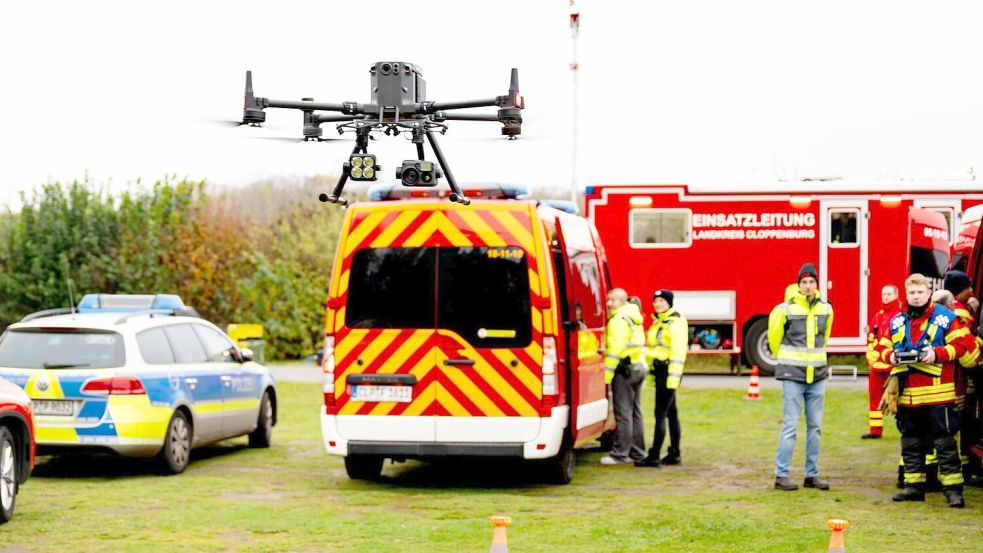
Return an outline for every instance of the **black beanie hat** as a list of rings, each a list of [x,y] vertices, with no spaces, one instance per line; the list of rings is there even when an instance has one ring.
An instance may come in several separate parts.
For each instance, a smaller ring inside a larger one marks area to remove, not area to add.
[[[657,298],[663,298],[672,308],[673,304],[674,295],[672,291],[665,289],[660,289],[654,293],[653,297],[653,301]]]
[[[804,276],[811,276],[818,281],[818,274],[815,267],[811,262],[803,264],[798,273],[797,283],[801,281]]]
[[[944,276],[944,289],[950,291],[955,295],[960,293],[972,286],[972,282],[969,276],[963,271],[954,270],[947,272]]]

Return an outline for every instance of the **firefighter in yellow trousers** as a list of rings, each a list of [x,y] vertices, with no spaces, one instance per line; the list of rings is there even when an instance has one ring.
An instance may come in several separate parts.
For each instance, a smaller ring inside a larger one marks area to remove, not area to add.
[[[637,467],[657,467],[661,465],[677,465],[681,463],[680,442],[681,433],[676,400],[676,391],[680,385],[688,347],[689,333],[687,319],[673,307],[674,293],[668,290],[663,289],[655,292],[653,299],[654,314],[653,323],[648,330],[646,357],[655,379],[656,394],[655,405],[655,430],[653,443],[645,459],[634,463]],[[660,459],[660,452],[666,436],[667,422],[670,440],[667,455]]]
[[[644,338],[643,321],[639,307],[629,302],[627,294],[624,289],[616,288],[609,292],[607,299],[609,315],[605,333],[605,382],[611,385],[616,425],[613,447],[609,455],[599,461],[604,465],[617,465],[640,460],[645,456],[644,441],[644,420],[641,408],[641,390],[646,374],[643,357]]]

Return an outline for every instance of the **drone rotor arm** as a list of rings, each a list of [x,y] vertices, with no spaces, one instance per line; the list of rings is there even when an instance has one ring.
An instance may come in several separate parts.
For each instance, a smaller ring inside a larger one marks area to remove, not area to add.
[[[450,102],[434,102],[428,105],[430,112],[443,111],[481,107],[492,107],[497,106],[497,98],[492,99],[470,100],[466,101]]]
[[[485,114],[447,114],[441,113],[436,120],[474,121],[499,122],[499,118],[497,115]]]

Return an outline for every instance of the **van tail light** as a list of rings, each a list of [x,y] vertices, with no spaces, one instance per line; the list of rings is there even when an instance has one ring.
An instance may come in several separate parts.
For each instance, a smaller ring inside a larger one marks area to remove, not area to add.
[[[540,412],[541,416],[550,416],[553,407],[559,404],[559,386],[557,370],[558,360],[556,349],[556,341],[554,336],[546,336],[543,340],[542,390],[542,403]]]
[[[322,389],[324,396],[325,413],[328,415],[337,415],[337,410],[335,395],[335,363],[334,354],[335,338],[332,336],[325,336],[322,360]]]
[[[99,378],[88,380],[82,387],[80,392],[95,395],[145,395],[146,392],[141,382],[137,377],[131,376],[124,376],[120,377]]]

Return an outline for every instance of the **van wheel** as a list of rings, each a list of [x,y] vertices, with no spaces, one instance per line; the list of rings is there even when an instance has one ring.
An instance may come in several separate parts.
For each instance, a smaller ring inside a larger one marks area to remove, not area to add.
[[[557,455],[547,461],[547,472],[549,483],[564,485],[569,484],[572,480],[574,475],[576,463],[576,457],[571,443],[569,439],[565,437]]]
[[[169,474],[178,474],[185,470],[190,460],[190,456],[192,440],[192,431],[186,415],[181,411],[175,411],[168,425],[162,450],[159,459],[164,471]]]
[[[760,318],[752,324],[745,335],[744,346],[748,362],[752,365],[757,365],[762,376],[773,376],[777,367],[777,360],[772,354],[769,347],[767,334],[768,330],[768,318]]]
[[[248,439],[249,447],[256,448],[266,448],[270,447],[274,421],[274,414],[273,405],[267,390],[263,395],[259,410],[257,426],[255,430],[249,434]]]
[[[346,471],[350,479],[357,480],[375,480],[379,479],[384,461],[383,457],[363,455],[350,455],[345,457],[345,465]]]
[[[0,524],[5,523],[11,519],[14,512],[16,495],[18,490],[18,468],[16,444],[10,430],[5,426],[0,428],[0,508]]]

